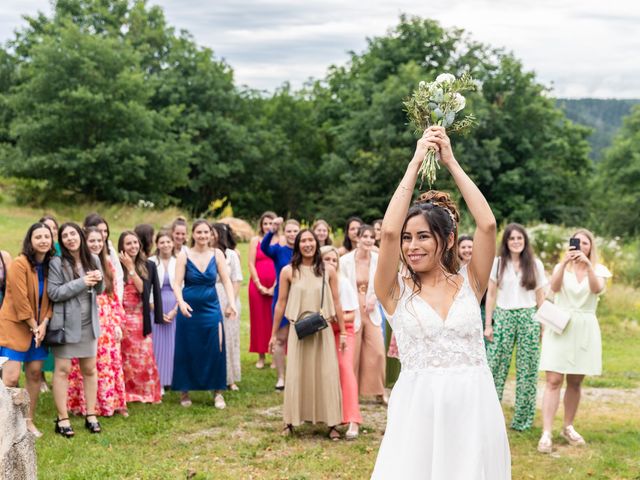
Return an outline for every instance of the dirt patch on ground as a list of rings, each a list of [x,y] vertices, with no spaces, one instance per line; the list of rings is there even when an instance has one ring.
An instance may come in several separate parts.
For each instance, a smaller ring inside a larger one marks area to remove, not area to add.
[[[640,388],[632,389],[619,389],[605,388],[583,387],[582,394],[581,403],[586,404],[592,403],[597,404],[605,404],[609,403],[618,404],[632,404],[636,405],[640,404]],[[508,380],[505,386],[503,397],[503,404],[513,406],[515,402],[515,380]],[[545,384],[544,382],[539,382],[537,392],[537,406],[541,407]],[[561,393],[564,395],[564,388]]]

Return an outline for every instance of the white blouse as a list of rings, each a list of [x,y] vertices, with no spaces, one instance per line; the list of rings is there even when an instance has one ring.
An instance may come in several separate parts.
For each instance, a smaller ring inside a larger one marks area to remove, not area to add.
[[[359,309],[359,302],[357,293],[354,288],[351,284],[348,279],[339,274],[339,294],[341,306],[343,312],[355,311]]]
[[[536,307],[536,291],[541,288],[547,286],[548,282],[542,262],[536,258],[534,263],[536,278],[536,285],[534,289],[530,290],[525,289],[521,284],[521,272],[516,272],[511,261],[508,261],[501,278],[500,284],[497,291],[496,305],[502,309],[516,309]],[[490,280],[497,283],[499,260],[498,256],[494,260],[490,276]]]

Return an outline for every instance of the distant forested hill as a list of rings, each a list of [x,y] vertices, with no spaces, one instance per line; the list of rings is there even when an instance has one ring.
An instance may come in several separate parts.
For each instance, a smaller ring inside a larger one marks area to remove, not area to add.
[[[585,125],[595,130],[588,139],[592,147],[591,158],[597,161],[601,159],[602,151],[611,145],[614,136],[622,124],[623,117],[629,114],[631,107],[636,104],[640,103],[640,99],[557,99],[557,103],[566,113],[567,117],[576,123]]]

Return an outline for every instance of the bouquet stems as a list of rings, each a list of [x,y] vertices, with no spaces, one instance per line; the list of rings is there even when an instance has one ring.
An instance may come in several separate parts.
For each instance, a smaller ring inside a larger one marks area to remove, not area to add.
[[[439,162],[440,158],[440,154],[433,148],[429,148],[423,160],[419,169],[418,173],[421,179],[420,187],[421,189],[425,179],[426,179],[429,185],[429,189],[435,183],[436,177],[436,172],[440,167]]]

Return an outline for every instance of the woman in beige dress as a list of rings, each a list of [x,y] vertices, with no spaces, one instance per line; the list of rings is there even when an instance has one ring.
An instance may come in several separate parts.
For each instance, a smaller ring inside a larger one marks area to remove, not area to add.
[[[292,435],[294,427],[306,422],[327,424],[329,428],[329,437],[336,441],[341,437],[335,426],[342,423],[341,391],[337,356],[332,328],[326,328],[302,339],[298,338],[295,328],[290,328],[288,338],[288,362],[284,393],[283,415],[285,424],[283,435]],[[284,315],[292,324],[310,313],[321,312],[326,320],[337,317],[340,333],[340,349],[345,350],[347,336],[339,296],[337,272],[333,267],[324,265],[316,236],[309,229],[303,229],[296,236],[291,264],[283,268],[279,279],[280,289],[275,311],[272,335],[269,346],[271,350],[276,341],[276,331]]]

